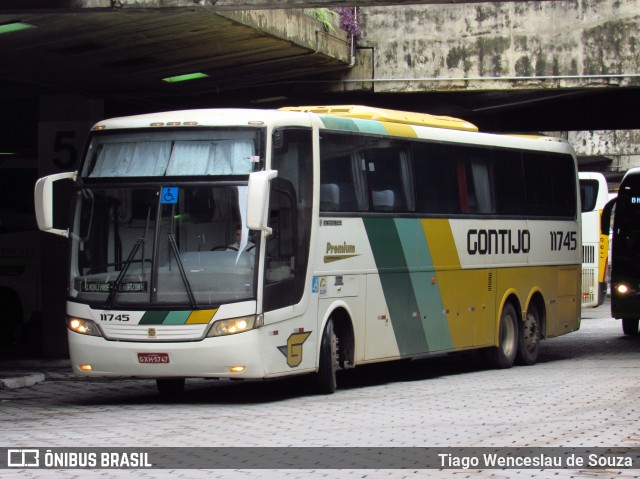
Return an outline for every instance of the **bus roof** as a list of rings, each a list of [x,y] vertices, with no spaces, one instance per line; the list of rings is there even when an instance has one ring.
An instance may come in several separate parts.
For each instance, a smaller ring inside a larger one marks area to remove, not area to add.
[[[95,124],[92,130],[97,131],[128,129],[155,129],[189,127],[193,128],[210,127],[281,125],[308,127],[314,123],[313,117],[317,118],[325,129],[338,131],[357,131],[364,133],[397,137],[409,137],[478,145],[495,146],[560,152],[575,154],[566,140],[556,138],[521,135],[499,135],[488,133],[480,133],[475,125],[456,118],[354,105],[337,106],[303,106],[275,109],[199,109],[150,113],[102,120]]]
[[[279,109],[286,111],[309,112],[318,114],[350,118],[373,120],[385,122],[412,125],[478,132],[478,128],[474,125],[464,120],[447,116],[438,116],[422,113],[417,113],[386,109],[356,105],[334,105],[332,106],[310,106],[284,107]]]

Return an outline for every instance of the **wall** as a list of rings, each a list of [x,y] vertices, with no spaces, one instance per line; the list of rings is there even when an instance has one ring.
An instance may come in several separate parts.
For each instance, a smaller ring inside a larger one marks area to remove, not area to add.
[[[543,1],[441,5],[423,5],[388,7],[362,7],[359,15],[363,36],[359,41],[359,46],[373,49],[375,92],[528,88],[550,88],[604,85],[640,86],[640,0],[579,0],[574,1]]]

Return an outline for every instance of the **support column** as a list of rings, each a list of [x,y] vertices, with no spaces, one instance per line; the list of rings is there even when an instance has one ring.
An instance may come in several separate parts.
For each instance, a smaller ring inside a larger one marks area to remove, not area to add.
[[[103,117],[103,100],[73,95],[57,95],[40,98],[40,120],[38,124],[38,156],[40,177],[66,171],[73,171],[77,169],[84,151],[90,127]],[[43,357],[68,357],[66,325],[67,274],[68,268],[68,241],[61,237],[42,233],[41,247],[42,285],[42,316],[31,320],[36,322],[40,321],[42,344],[41,351]]]

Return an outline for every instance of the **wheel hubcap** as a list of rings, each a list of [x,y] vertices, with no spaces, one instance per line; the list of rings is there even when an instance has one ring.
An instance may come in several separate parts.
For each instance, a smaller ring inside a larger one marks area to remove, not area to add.
[[[509,356],[513,354],[515,347],[515,331],[513,318],[509,316],[505,319],[509,319],[504,322],[503,336],[502,347],[505,355]]]

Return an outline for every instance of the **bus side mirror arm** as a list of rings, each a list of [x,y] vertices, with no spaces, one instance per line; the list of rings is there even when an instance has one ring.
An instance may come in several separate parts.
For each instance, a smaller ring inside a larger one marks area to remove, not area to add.
[[[610,233],[610,226],[611,216],[612,210],[616,202],[617,198],[615,198],[606,203],[603,208],[601,218],[601,234],[608,236]]]
[[[270,235],[273,230],[268,226],[269,197],[270,195],[270,181],[277,176],[277,170],[269,170],[265,171],[255,172],[249,175],[248,191],[247,196],[247,227],[252,230],[264,231]]]
[[[62,236],[68,238],[69,234],[69,230],[57,229],[53,227],[53,184],[57,181],[68,179],[75,181],[77,177],[77,172],[64,172],[51,175],[37,180],[34,192],[35,210],[38,227],[41,231]]]

